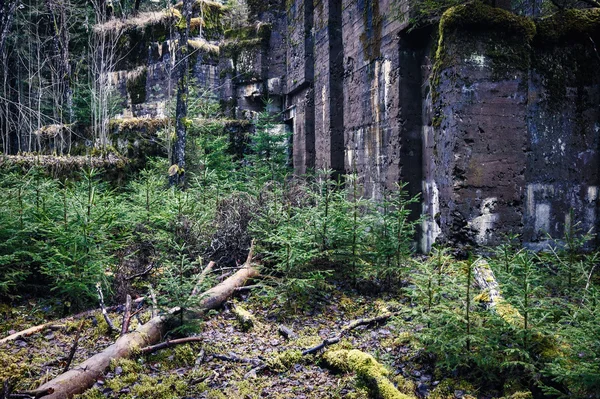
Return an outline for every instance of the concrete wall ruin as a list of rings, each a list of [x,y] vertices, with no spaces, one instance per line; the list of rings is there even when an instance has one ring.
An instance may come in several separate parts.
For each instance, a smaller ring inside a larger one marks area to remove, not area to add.
[[[484,246],[500,243],[506,234],[519,234],[526,245],[539,246],[551,236],[559,239],[576,221],[584,231],[598,226],[598,147],[600,143],[600,76],[596,72],[600,66],[600,59],[593,43],[600,43],[600,13],[596,10],[572,10],[537,22],[477,2],[447,11],[439,24],[415,30],[409,29],[407,14],[411,11],[407,0],[292,0],[270,2],[266,7],[252,7],[257,22],[252,28],[210,43],[220,46],[219,56],[198,57],[193,72],[199,82],[217,90],[224,110],[233,118],[243,119],[264,108],[263,100],[270,99],[269,109],[282,112],[283,121],[293,133],[292,161],[297,174],[317,169],[330,169],[339,174],[357,172],[366,197],[380,199],[402,181],[411,195],[421,195],[422,203],[414,208],[415,215],[423,214],[421,249],[427,251],[435,241]],[[152,51],[147,67],[146,96],[133,114],[158,114],[148,105],[165,100],[165,75],[172,51],[163,44],[160,51]],[[162,88],[155,89],[158,81],[163,81]]]

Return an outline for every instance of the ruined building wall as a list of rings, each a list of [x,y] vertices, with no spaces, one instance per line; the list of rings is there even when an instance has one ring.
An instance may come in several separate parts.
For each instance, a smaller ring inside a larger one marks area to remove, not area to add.
[[[280,115],[292,134],[292,161],[297,174],[328,168],[339,174],[356,172],[366,197],[380,200],[401,181],[410,195],[421,195],[422,202],[413,207],[415,217],[424,214],[421,230],[421,249],[427,251],[434,242],[486,246],[501,242],[506,234],[520,234],[524,243],[537,247],[550,236],[559,237],[577,221],[582,230],[598,227],[598,153],[600,141],[600,58],[593,43],[600,43],[600,12],[596,10],[574,10],[536,22],[477,2],[446,11],[439,24],[415,30],[409,28],[409,0],[273,0],[265,6],[253,1],[250,25],[236,30],[226,30],[217,38],[205,37],[216,50],[205,49],[191,62],[198,86],[213,88],[219,94],[223,110],[233,119],[251,119],[269,101],[268,109]],[[167,73],[172,63],[170,41],[160,41],[137,52],[115,75],[119,87],[128,97],[133,115],[160,115],[160,104],[169,97]],[[145,69],[143,90],[131,91],[132,70]],[[508,1],[496,2],[508,8]]]
[[[345,0],[341,2],[316,0],[311,5],[302,0],[291,2],[287,15],[302,21],[289,19],[287,103],[294,111],[294,163],[299,173],[312,166],[347,173],[357,172],[366,196],[379,199],[399,181],[406,182],[410,195],[421,194],[423,203],[415,210],[424,214],[421,247],[425,251],[437,240],[456,244],[493,245],[510,233],[520,234],[527,245],[537,246],[551,235],[560,238],[576,219],[585,230],[596,226],[598,171],[598,81],[593,72],[579,78],[579,73],[599,66],[586,32],[573,30],[559,38],[544,32],[575,21],[561,21],[550,28],[482,4],[460,7],[437,27],[408,32],[403,13],[408,5],[398,1]],[[598,19],[587,26],[597,35]],[[596,11],[581,11],[580,17]],[[579,56],[574,58],[574,44]]]
[[[535,25],[532,21],[474,4],[442,19],[436,59],[430,84],[432,92],[432,125],[424,155],[427,164],[425,178],[430,206],[426,242],[431,243],[437,235],[449,242],[491,245],[501,242],[507,234],[519,234],[526,245],[538,247],[550,237],[561,238],[576,221],[584,232],[596,227],[598,160],[599,80],[592,70],[600,66],[587,32],[569,27],[570,21],[548,19]],[[597,11],[577,12],[576,26],[581,26],[583,16]],[[557,30],[567,30],[560,39],[556,38]],[[598,35],[597,24],[590,33]]]

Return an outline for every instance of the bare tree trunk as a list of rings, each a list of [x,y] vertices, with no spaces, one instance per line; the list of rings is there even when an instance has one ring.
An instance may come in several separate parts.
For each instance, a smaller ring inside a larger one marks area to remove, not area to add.
[[[187,130],[186,126],[188,99],[188,83],[189,65],[188,42],[192,12],[192,0],[183,0],[182,16],[185,20],[185,28],[179,30],[179,41],[176,53],[176,63],[178,74],[176,114],[176,138],[173,150],[170,174],[170,184],[183,186],[185,181],[185,154],[186,136]]]
[[[8,36],[14,15],[15,12],[19,3],[19,0],[0,0],[0,54],[3,52],[5,43]]]
[[[117,45],[122,33],[121,28],[114,28],[112,29],[95,29],[90,38],[90,44],[89,48],[91,61],[91,77],[92,126],[94,146],[101,149],[104,154],[108,146],[109,124],[111,113],[111,97],[114,90],[111,77],[116,68],[117,60]],[[92,0],[95,13],[96,23],[98,26],[108,21],[110,17],[107,12],[105,1],[101,0]]]
[[[66,123],[70,124],[73,120],[71,78],[71,70],[69,60],[69,38],[67,9],[69,5],[57,0],[46,0],[46,5],[53,29],[53,62],[54,66],[53,71],[53,77],[55,90],[53,94],[55,106],[55,113],[54,118],[60,123]],[[60,154],[65,148],[69,150],[71,139],[70,137],[64,137],[65,132],[70,135],[70,129],[61,129]]]

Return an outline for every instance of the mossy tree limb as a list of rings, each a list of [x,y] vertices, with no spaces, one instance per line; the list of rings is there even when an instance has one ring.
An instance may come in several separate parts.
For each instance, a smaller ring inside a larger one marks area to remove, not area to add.
[[[324,340],[316,346],[306,349],[302,353],[302,355],[308,355],[313,354],[328,346],[339,342],[343,336],[352,330],[360,326],[367,325],[376,324],[381,323],[386,321],[395,315],[394,313],[387,313],[371,318],[363,318],[355,320],[351,322],[347,325],[335,336]]]

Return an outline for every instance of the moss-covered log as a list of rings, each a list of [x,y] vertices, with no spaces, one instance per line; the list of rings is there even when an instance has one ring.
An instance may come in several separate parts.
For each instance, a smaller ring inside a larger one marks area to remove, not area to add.
[[[484,292],[476,298],[481,302],[485,303],[488,308],[492,309],[507,323],[515,327],[523,328],[524,324],[524,318],[517,309],[505,300],[502,294],[498,283],[487,261],[483,259],[478,259],[473,266],[474,277],[477,285]]]
[[[413,399],[417,397],[401,393],[388,378],[389,371],[369,354],[358,350],[332,350],[324,353],[323,358],[326,363],[330,366],[341,371],[350,372],[355,372],[359,378],[363,379],[367,385],[375,394],[384,399]]]
[[[237,304],[233,309],[233,313],[235,314],[237,321],[242,331],[249,331],[255,326],[259,324],[254,315],[247,310]]]

